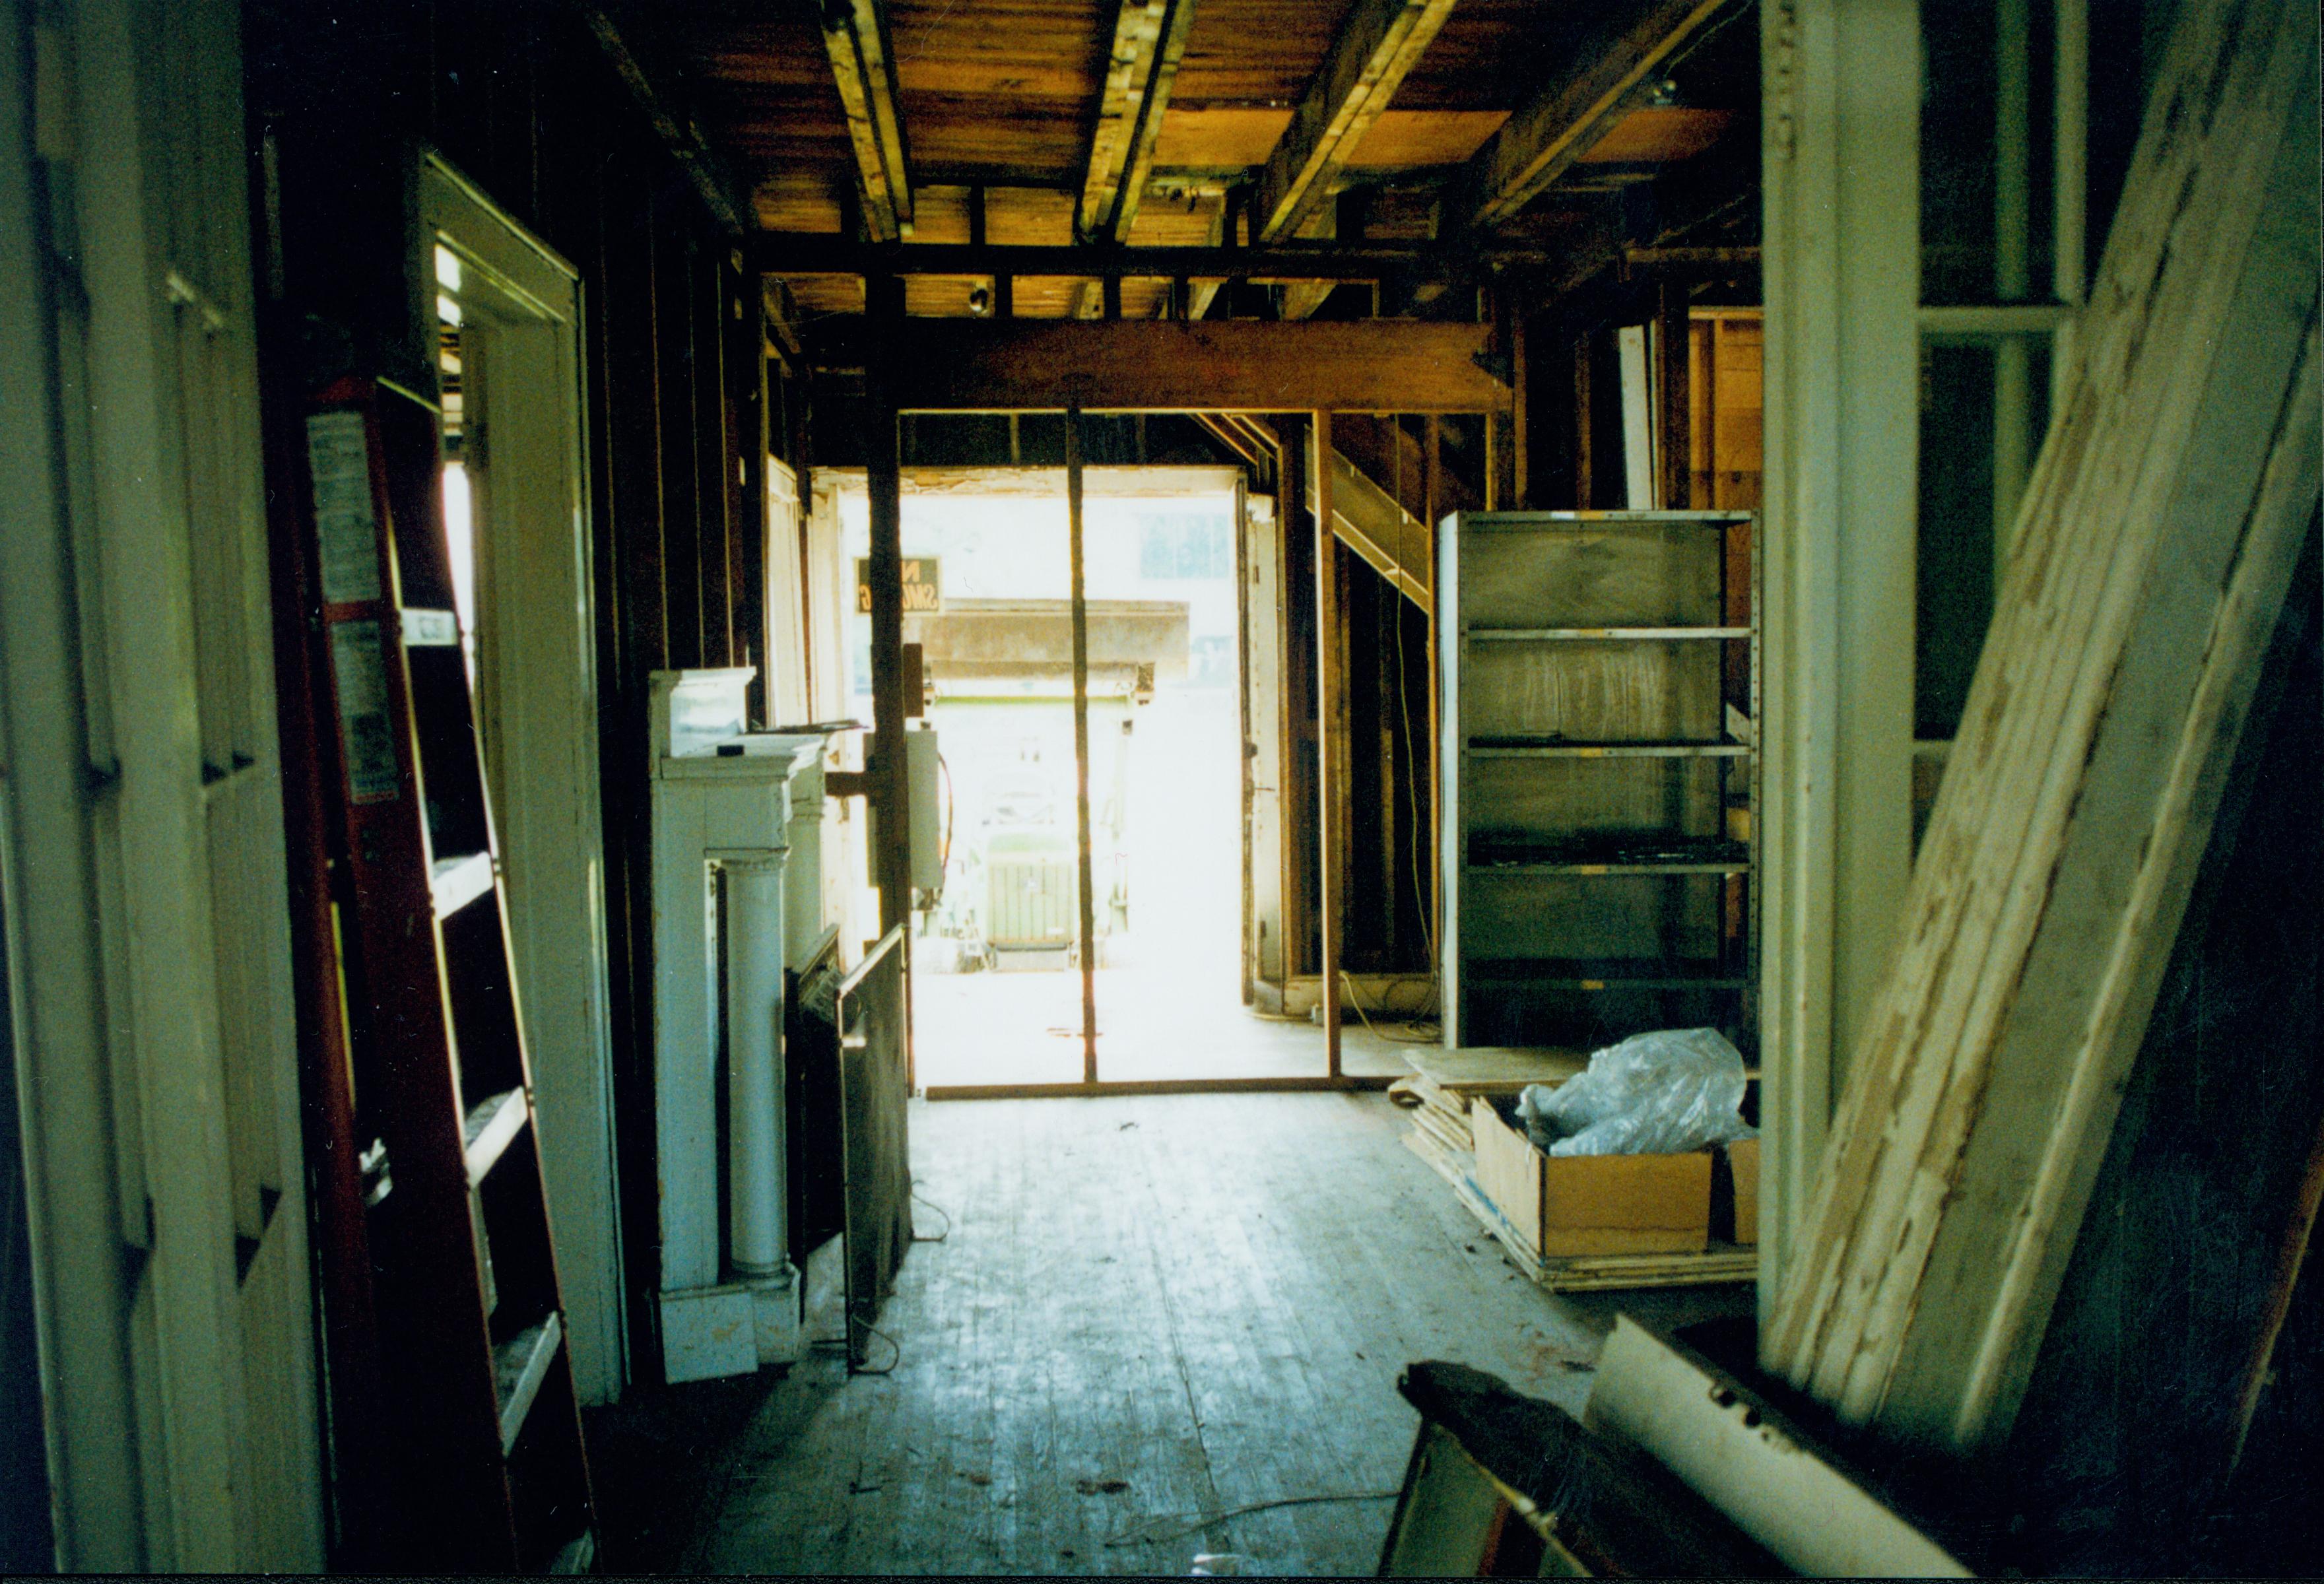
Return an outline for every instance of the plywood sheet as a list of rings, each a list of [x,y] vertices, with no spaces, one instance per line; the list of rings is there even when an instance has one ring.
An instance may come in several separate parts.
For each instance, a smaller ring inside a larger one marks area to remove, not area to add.
[[[1443,1089],[1470,1095],[1511,1094],[1532,1083],[1555,1085],[1579,1073],[1587,1066],[1587,1053],[1564,1048],[1477,1046],[1456,1049],[1421,1046],[1406,1052],[1413,1067]]]

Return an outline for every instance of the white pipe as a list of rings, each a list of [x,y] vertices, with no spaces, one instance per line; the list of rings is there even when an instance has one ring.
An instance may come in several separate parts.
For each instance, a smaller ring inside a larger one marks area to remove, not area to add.
[[[784,927],[782,859],[779,852],[763,860],[726,861],[726,1034],[729,1089],[730,1264],[745,1275],[770,1275],[781,1270],[787,1257],[784,1216],[782,1085],[777,1024],[781,1013]]]

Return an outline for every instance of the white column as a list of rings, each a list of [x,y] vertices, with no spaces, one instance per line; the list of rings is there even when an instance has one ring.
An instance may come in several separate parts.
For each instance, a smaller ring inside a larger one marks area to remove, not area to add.
[[[1892,951],[1908,874],[1917,488],[1920,36],[1917,0],[1770,0],[1762,7],[1766,442],[1763,566],[1762,1115],[1766,1139],[1761,1209],[1763,1313],[1810,1193],[1849,1047]]]
[[[787,1261],[783,1169],[784,1115],[779,1025],[782,1011],[784,921],[782,854],[778,852],[762,860],[725,862],[725,958],[729,1109],[729,1263],[740,1273],[758,1276],[779,1272]]]

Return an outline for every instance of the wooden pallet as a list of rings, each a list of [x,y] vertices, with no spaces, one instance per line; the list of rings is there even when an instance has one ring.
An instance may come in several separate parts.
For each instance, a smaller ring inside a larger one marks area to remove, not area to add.
[[[1501,1245],[1514,1264],[1535,1283],[1551,1292],[1607,1291],[1729,1284],[1757,1280],[1757,1249],[1718,1243],[1701,1252],[1597,1256],[1550,1258],[1540,1256],[1476,1184],[1472,1165],[1431,1136],[1416,1130],[1406,1137],[1406,1145],[1447,1181],[1461,1202]]]

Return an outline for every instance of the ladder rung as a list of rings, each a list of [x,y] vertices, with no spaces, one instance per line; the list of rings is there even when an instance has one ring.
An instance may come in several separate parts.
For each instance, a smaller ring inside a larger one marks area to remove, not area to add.
[[[559,1314],[552,1310],[544,1320],[494,1348],[494,1377],[500,1402],[499,1426],[504,1457],[512,1452],[562,1338]]]
[[[493,870],[490,852],[481,852],[456,858],[439,861],[434,867],[431,881],[435,916],[441,921],[493,889]]]
[[[522,1128],[528,1117],[523,1091],[518,1087],[492,1096],[470,1110],[465,1122],[465,1151],[468,1182],[472,1189],[482,1182]]]

